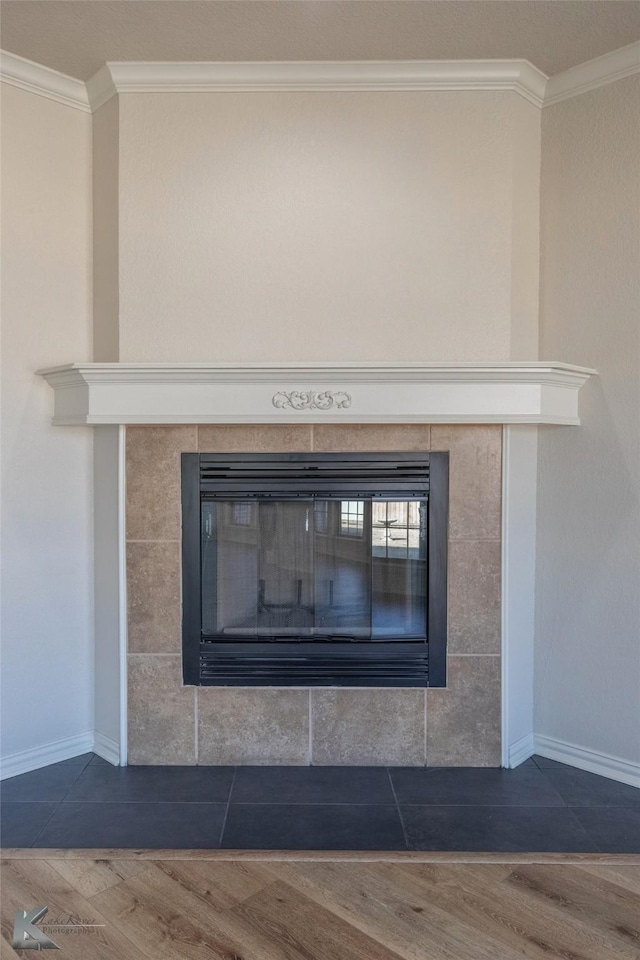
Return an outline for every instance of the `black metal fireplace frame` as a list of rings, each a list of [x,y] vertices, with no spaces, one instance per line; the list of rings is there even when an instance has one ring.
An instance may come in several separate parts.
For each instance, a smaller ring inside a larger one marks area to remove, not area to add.
[[[182,454],[182,618],[183,680],[186,685],[243,686],[445,687],[446,683],[448,491],[449,453],[391,453]],[[330,496],[344,499],[407,497],[426,498],[428,506],[427,595],[427,631],[424,639],[362,642],[312,640],[270,640],[231,642],[203,638],[201,604],[201,499],[313,498]]]

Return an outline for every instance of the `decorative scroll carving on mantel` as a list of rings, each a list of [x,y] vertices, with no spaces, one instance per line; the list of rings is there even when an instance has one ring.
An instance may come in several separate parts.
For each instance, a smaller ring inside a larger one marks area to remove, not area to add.
[[[54,423],[61,425],[216,423],[482,423],[579,424],[578,392],[595,371],[558,362],[500,362],[490,363],[382,362],[338,363],[76,363],[39,371],[55,391]]]
[[[333,408],[346,409],[351,406],[352,398],[350,394],[344,391],[333,392],[326,390],[321,392],[311,391],[282,391],[275,393],[272,399],[273,406],[277,409],[290,408],[296,410],[316,409],[326,411]]]

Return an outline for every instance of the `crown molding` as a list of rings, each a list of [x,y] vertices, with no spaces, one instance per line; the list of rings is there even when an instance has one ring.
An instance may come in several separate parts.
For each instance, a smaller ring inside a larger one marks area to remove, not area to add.
[[[38,371],[55,391],[54,425],[84,425],[154,423],[306,423],[330,422],[359,423],[533,423],[578,424],[578,391],[595,371],[562,363],[533,362],[529,363],[500,362],[496,363],[299,363],[278,364],[180,363],[79,363]]]
[[[547,79],[545,75],[526,60],[439,60],[435,61],[306,61],[232,62],[109,62],[105,67],[111,79],[111,93],[187,92],[328,91],[410,91],[513,90],[540,107]],[[109,85],[103,68],[89,83],[91,102],[105,96]]]
[[[581,64],[549,78],[544,97],[543,105],[546,107],[635,74],[640,73],[640,41],[638,41]]]
[[[0,50],[0,79],[8,84],[84,112],[91,113],[91,108],[87,88],[84,82],[8,52]]]
[[[87,83],[5,51],[0,51],[0,78],[9,84],[85,112],[95,111],[115,95],[129,93],[307,91],[511,91],[538,107],[547,106],[640,72],[640,45],[638,41],[549,78],[527,60],[346,61],[190,62],[108,62]]]
[[[111,70],[112,64],[105,64],[86,82],[86,90],[91,109],[94,112],[119,92],[115,85]]]

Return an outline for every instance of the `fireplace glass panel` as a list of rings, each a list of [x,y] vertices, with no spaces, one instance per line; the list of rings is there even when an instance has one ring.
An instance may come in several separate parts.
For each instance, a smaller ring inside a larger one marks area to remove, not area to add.
[[[338,499],[203,499],[201,509],[202,635],[235,641],[265,639],[404,640],[426,638],[427,599],[426,540],[426,500]]]

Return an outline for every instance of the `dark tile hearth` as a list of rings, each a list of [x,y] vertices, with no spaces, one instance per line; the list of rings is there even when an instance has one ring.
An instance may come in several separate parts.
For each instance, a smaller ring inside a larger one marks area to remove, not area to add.
[[[467,805],[481,806],[485,805],[506,806],[519,805],[564,806],[564,800],[540,769],[524,765],[512,770],[500,770],[485,768],[455,768],[421,769],[411,768],[392,770],[391,775],[399,804]]]
[[[232,803],[263,804],[339,803],[344,804],[395,804],[395,798],[387,769],[383,767],[238,767],[233,789]]]
[[[379,805],[329,804],[318,803],[285,805],[265,804],[258,807],[253,804],[230,804],[222,845],[226,849],[248,848],[253,849],[278,849],[353,850],[391,850],[406,849],[403,829],[395,805]]]
[[[177,848],[210,849],[219,847],[226,808],[225,803],[121,802],[94,803],[66,801],[59,805],[33,845],[52,848]]]
[[[2,801],[48,801],[53,802],[65,799],[73,785],[83,772],[86,766],[72,765],[63,762],[59,764],[54,764],[19,776],[4,780],[0,786],[0,797]]]
[[[65,798],[66,801],[116,801],[127,802],[144,801],[196,803],[205,802],[227,803],[235,769],[231,767],[195,767],[147,766],[115,767],[109,764],[100,765],[96,764],[85,770],[80,778],[74,782]]]
[[[0,786],[3,847],[199,849],[415,850],[521,852],[567,852],[640,853],[640,789],[536,757],[514,770],[473,768],[295,767],[136,766],[117,768],[90,754],[6,780]]]
[[[30,847],[49,820],[59,805],[58,803],[42,801],[38,802],[23,801],[19,802],[6,801],[3,799],[0,805],[1,826],[0,831],[0,841],[4,847]]]
[[[572,808],[573,813],[597,844],[600,850],[612,853],[640,853],[640,805],[633,807],[613,806],[601,807],[592,806]]]
[[[559,765],[558,767],[544,768],[544,774],[567,805],[579,807],[621,806],[634,807],[640,811],[640,790],[632,786],[616,782],[582,770]]]
[[[405,826],[409,848],[415,850],[521,852],[599,852],[598,846],[568,808],[543,806],[468,806],[415,806],[400,807]]]

